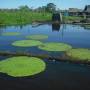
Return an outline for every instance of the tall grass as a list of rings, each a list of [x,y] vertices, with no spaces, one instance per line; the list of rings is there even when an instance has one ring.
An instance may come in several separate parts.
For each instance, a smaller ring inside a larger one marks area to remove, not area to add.
[[[26,11],[12,11],[14,12],[6,11],[0,11],[0,24],[7,24],[5,25],[9,24],[7,25],[18,24],[25,24],[32,23],[34,21],[46,21],[51,20],[51,14],[49,13],[42,13],[29,11],[25,12]]]

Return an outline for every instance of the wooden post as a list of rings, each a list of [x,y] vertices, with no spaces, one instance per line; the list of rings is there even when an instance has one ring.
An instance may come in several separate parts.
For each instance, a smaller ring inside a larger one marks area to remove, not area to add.
[[[62,14],[60,12],[60,19],[62,23]]]
[[[86,15],[87,14],[83,13],[84,20],[86,20]]]

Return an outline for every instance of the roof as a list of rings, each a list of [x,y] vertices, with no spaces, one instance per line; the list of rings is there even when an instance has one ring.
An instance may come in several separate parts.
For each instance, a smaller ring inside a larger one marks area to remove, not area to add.
[[[84,11],[85,12],[90,12],[90,5],[86,5]]]
[[[69,8],[68,12],[82,12],[82,10],[77,8]]]

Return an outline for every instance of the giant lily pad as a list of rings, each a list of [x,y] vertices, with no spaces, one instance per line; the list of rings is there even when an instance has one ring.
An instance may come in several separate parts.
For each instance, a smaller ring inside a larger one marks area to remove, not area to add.
[[[72,48],[70,45],[63,43],[55,43],[51,42],[53,43],[46,43],[42,45],[39,46],[39,50],[40,49],[48,51],[66,51]]]
[[[21,41],[16,41],[13,43],[11,44],[15,46],[26,47],[30,47],[40,45],[42,44],[42,42],[34,40],[19,40]]]
[[[28,36],[25,38],[37,40],[47,39],[49,37],[46,35],[31,35],[29,36]]]
[[[18,32],[6,32],[1,35],[8,36],[13,36],[20,35],[20,33]]]
[[[77,59],[82,60],[90,60],[90,50],[86,49],[72,49],[68,51],[67,50],[67,55],[76,60],[79,60]]]
[[[46,66],[44,62],[44,61],[41,60],[41,59],[33,57],[20,56],[18,57],[14,57],[6,59],[7,60],[0,61],[0,72],[5,73],[9,75],[14,77],[18,77],[31,76],[39,73],[45,70],[45,66]]]

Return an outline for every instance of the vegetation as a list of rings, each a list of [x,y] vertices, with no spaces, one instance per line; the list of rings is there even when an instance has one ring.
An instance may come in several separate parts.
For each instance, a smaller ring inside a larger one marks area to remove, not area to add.
[[[63,21],[66,22],[70,22],[68,21],[75,22],[79,21],[79,23],[82,19],[83,21],[83,17],[77,16],[63,16]]]
[[[56,11],[56,5],[52,3],[48,3],[50,4],[47,4],[46,9],[46,11],[51,12],[51,13]]]
[[[35,9],[29,8],[26,4],[25,6],[21,6],[17,9],[0,9],[0,25],[11,25],[15,24],[13,25],[22,24],[29,24],[36,21],[51,21],[52,17],[52,13],[57,12],[55,11],[60,12],[59,8],[57,11],[56,9],[56,5],[53,3],[49,3],[45,6],[39,7]],[[82,17],[78,16],[63,16],[63,21],[66,22],[74,22],[81,21],[84,19]]]
[[[51,13],[55,11],[56,9],[55,5],[52,3],[50,3],[45,6],[40,7],[36,9],[29,8],[27,5],[23,6],[20,6],[19,9],[0,9],[0,25],[12,25],[15,24],[13,25],[22,24],[27,24],[31,23],[35,21],[51,21]]]
[[[34,40],[20,40],[18,41],[14,41],[16,42],[12,43],[12,45],[22,47],[28,47],[37,46],[42,44],[42,42]]]
[[[72,59],[76,60],[80,60],[83,61],[81,60],[90,61],[90,50],[86,49],[72,49],[68,51],[67,50],[67,55],[71,57]]]
[[[20,35],[20,33],[16,32],[4,32],[6,33],[2,33],[2,35],[7,36],[13,36]]]
[[[18,77],[31,76],[39,73],[45,70],[46,65],[45,64],[41,59],[33,57],[20,56],[18,57],[14,57],[6,59],[7,60],[0,61],[0,72],[5,73],[9,75],[14,77]]]
[[[40,49],[48,51],[66,51],[72,48],[70,45],[63,43],[57,43],[51,42],[53,43],[46,43],[44,44],[39,46],[39,50]]]
[[[40,14],[40,12],[28,11],[12,11],[14,12],[8,11],[0,11],[0,24],[2,25],[6,24],[4,25],[11,25],[15,24],[13,25],[22,24],[27,24],[31,23],[35,21],[47,21],[51,20],[51,14],[49,13],[45,13],[41,12]]]
[[[49,37],[46,35],[41,35],[37,34],[39,35],[31,35],[26,37],[26,38],[31,39],[38,40],[47,39]]]

